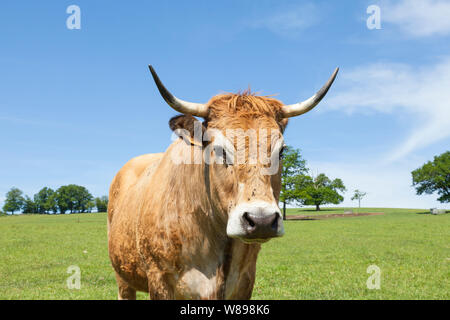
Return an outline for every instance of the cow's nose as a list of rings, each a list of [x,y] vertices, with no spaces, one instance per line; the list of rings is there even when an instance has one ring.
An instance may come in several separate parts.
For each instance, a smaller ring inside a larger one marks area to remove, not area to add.
[[[271,214],[259,215],[253,214],[250,212],[244,212],[243,217],[243,222],[244,228],[247,233],[247,237],[253,239],[264,239],[271,238],[277,236],[278,231],[278,227],[280,216],[277,212]]]

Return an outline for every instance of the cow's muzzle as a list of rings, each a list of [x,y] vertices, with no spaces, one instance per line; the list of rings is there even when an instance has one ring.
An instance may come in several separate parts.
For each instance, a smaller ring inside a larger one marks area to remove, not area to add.
[[[247,232],[248,238],[261,239],[276,237],[278,232],[278,224],[280,219],[279,214],[275,212],[271,214],[262,216],[253,214],[249,212],[244,212],[242,219],[243,226]]]
[[[229,237],[239,238],[245,242],[265,242],[271,238],[283,236],[284,232],[283,223],[280,212],[277,206],[275,205],[262,202],[256,203],[248,203],[237,206],[230,214],[227,227],[227,233]]]

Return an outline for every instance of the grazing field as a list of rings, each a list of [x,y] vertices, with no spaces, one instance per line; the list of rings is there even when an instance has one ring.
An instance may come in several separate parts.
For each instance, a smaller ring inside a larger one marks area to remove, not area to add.
[[[358,212],[383,212],[383,215],[310,220],[287,221],[285,225],[286,235],[282,238],[272,240],[264,244],[258,262],[255,288],[253,299],[450,299],[450,214],[430,215],[427,210],[362,208]],[[116,299],[117,295],[114,275],[108,259],[106,237],[106,214],[92,214],[0,216],[0,299]],[[69,290],[66,285],[67,269],[71,264],[81,268],[81,290]],[[368,290],[365,283],[370,275],[366,271],[369,265],[377,265],[381,270],[381,289]],[[306,209],[289,209],[288,214],[295,215],[335,214],[345,212],[341,209],[326,209],[319,213]],[[146,294],[140,293],[137,298],[146,298]]]

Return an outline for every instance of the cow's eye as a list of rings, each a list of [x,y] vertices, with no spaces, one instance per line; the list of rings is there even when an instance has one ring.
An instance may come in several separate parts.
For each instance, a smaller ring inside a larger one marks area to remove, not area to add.
[[[231,161],[227,161],[227,154],[225,150],[225,149],[220,146],[215,146],[215,152],[217,156],[218,157],[222,159],[222,164],[224,164],[227,168],[230,164],[231,166]]]
[[[280,161],[283,157],[283,155],[286,148],[284,145],[280,150],[279,155]]]

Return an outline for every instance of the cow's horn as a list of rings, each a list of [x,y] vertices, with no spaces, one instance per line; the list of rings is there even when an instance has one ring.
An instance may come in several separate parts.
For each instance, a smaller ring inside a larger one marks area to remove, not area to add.
[[[314,108],[322,99],[326,94],[334,81],[339,70],[337,67],[324,86],[314,95],[308,99],[304,101],[295,104],[282,106],[283,117],[287,118],[297,116],[307,112]]]
[[[165,87],[160,80],[158,76],[155,71],[151,65],[148,66],[155,82],[161,95],[164,99],[172,108],[181,113],[185,114],[189,114],[194,116],[205,117],[207,116],[208,110],[207,105],[203,104],[189,102],[179,99],[171,94]]]

